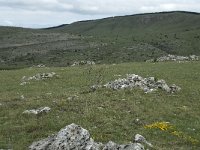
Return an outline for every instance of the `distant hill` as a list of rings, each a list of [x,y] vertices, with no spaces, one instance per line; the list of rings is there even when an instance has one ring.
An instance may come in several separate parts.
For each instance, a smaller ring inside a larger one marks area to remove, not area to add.
[[[55,27],[39,30],[5,27],[0,27],[0,59],[1,63],[0,66],[6,66],[8,65],[13,66],[30,65],[40,63],[44,63],[50,65],[67,65],[76,60],[93,60],[100,63],[115,63],[135,61],[144,61],[151,58],[155,58],[164,55],[169,54],[188,55],[193,54],[200,55],[200,14],[198,13],[179,11],[167,12],[143,14],[124,16],[113,17],[102,19],[76,22],[71,24],[66,24]]]
[[[200,14],[198,13],[179,11],[173,12],[166,12],[145,14],[141,14],[128,16],[124,16],[114,17],[96,20],[76,22],[69,25],[62,26],[62,27],[56,29],[58,30],[75,34],[90,35],[97,37],[103,37],[112,39],[116,38],[121,40],[123,39],[131,41],[131,40],[135,40],[135,41],[147,43],[158,48],[163,51],[169,53],[186,55],[194,53],[200,54]]]

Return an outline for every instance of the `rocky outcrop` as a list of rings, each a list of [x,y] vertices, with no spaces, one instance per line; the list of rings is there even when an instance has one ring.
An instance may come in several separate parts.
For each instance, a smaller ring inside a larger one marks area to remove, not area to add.
[[[108,82],[108,83],[104,85],[104,87],[116,90],[131,88],[129,89],[138,88],[139,88],[143,90],[146,93],[152,92],[158,89],[161,89],[169,93],[174,93],[182,89],[174,84],[170,86],[162,79],[163,80],[158,80],[153,77],[144,78],[138,75],[134,74],[128,74],[126,78],[120,78],[114,81]]]
[[[71,124],[62,129],[56,134],[44,139],[37,142],[32,143],[32,144],[33,145],[29,146],[29,150],[73,150],[71,149],[78,150],[125,150],[144,150],[144,145],[143,147],[142,143],[149,143],[144,141],[146,141],[146,140],[143,136],[139,135],[144,138],[142,139],[144,140],[138,140],[135,136],[134,142],[126,145],[120,145],[115,143],[111,141],[106,144],[98,143],[93,140],[90,136],[89,132],[81,127],[75,124]],[[152,147],[151,143],[149,146]]]
[[[74,62],[71,66],[76,66],[89,65],[95,65],[95,62],[93,61],[78,61]]]
[[[158,80],[153,77],[144,78],[138,75],[134,74],[128,74],[126,78],[121,79],[121,78],[114,81],[108,82],[108,83],[104,85],[104,87],[116,90],[128,88],[139,88],[143,90],[146,93],[152,92],[158,89],[161,89],[165,91],[170,93],[174,93],[182,89],[174,84],[170,86],[164,81],[166,80]]]
[[[25,114],[32,114],[37,115],[50,112],[51,108],[47,107],[41,107],[41,108],[29,110],[26,110],[22,113]]]
[[[33,76],[29,77],[24,76],[22,77],[20,85],[25,85],[31,83],[28,81],[35,80],[43,80],[47,79],[52,78],[55,76],[57,76],[55,72],[51,72],[49,73],[39,73]]]
[[[147,60],[147,62],[157,62],[172,61],[179,61],[177,62],[184,61],[198,61],[199,60],[199,56],[194,55],[186,56],[182,56],[172,55],[168,54],[170,55],[160,57],[156,59]]]

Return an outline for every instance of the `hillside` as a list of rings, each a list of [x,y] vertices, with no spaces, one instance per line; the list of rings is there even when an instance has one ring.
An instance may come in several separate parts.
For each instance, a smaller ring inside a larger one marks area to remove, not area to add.
[[[91,41],[86,41],[84,37],[77,36],[66,33],[59,33],[51,31],[47,31],[32,29],[28,29],[9,27],[1,27],[0,30],[0,68],[13,68],[20,67],[31,66],[35,64],[43,63],[49,65],[58,66],[56,65],[62,66],[66,66],[70,63],[77,59],[86,59],[84,54],[88,52],[84,51],[89,47],[95,48],[97,44]],[[77,51],[79,55],[76,54]]]
[[[51,66],[64,66],[71,65],[74,61],[81,60],[92,60],[98,63],[117,63],[126,62],[143,61],[168,54],[188,55],[193,54],[200,55],[200,16],[198,13],[184,12],[165,12],[161,13],[144,14],[127,16],[114,17],[96,20],[76,22],[68,25],[63,25],[56,27],[44,29],[28,29],[9,27],[0,27],[0,68],[15,68],[29,66],[41,63]]]
[[[177,54],[187,55],[193,53],[200,54],[199,44],[200,44],[200,13],[184,12],[162,12],[164,13],[159,13],[143,14],[127,16],[115,17],[108,18],[90,21],[75,22],[75,23],[57,28],[57,30],[65,31],[66,32],[79,34],[86,35],[91,35],[97,37],[113,40],[116,40],[116,42],[132,41],[140,43],[145,43],[168,53]]]

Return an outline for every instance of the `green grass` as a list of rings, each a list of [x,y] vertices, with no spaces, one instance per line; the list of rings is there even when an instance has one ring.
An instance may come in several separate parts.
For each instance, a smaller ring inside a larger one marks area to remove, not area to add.
[[[200,144],[192,144],[190,141],[174,136],[167,132],[156,129],[145,129],[144,125],[153,123],[159,121],[165,121],[169,122],[175,126],[177,130],[181,131],[186,135],[196,139],[200,141],[200,114],[199,109],[200,105],[199,101],[200,93],[200,70],[200,63],[196,62],[182,63],[169,62],[165,63],[128,63],[113,65],[103,65],[76,67],[34,68],[30,68],[15,70],[4,70],[0,71],[0,102],[3,106],[0,106],[0,148],[12,148],[16,150],[26,149],[32,142],[46,137],[57,132],[63,127],[72,123],[75,123],[87,129],[95,140],[104,143],[110,140],[120,143],[127,143],[132,140],[133,136],[137,133],[141,134],[147,138],[158,150],[178,150],[182,149],[193,150],[197,150]],[[106,89],[100,89],[94,92],[89,92],[89,86],[95,84],[103,84],[117,78],[115,75],[120,75],[124,76],[129,73],[134,73],[144,77],[153,76],[157,78],[166,80],[166,82],[170,84],[174,83],[183,89],[177,94],[170,94],[160,91],[148,94],[144,94],[140,89],[116,91]],[[31,76],[41,72],[51,72],[55,72],[60,76],[48,80],[40,81],[31,81],[31,84],[20,86],[20,81],[23,76]],[[37,108],[48,105],[51,109],[50,113],[39,116],[21,114],[24,110]],[[75,96],[79,96],[69,100],[68,97]],[[25,99],[20,99],[21,95],[24,95]],[[134,120],[140,119],[139,124]],[[194,127],[195,131],[192,130]]]

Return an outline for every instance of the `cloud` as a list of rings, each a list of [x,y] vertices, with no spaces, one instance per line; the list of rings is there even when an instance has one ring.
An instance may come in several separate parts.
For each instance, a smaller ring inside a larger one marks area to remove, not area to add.
[[[141,1],[135,0],[0,0],[0,25],[10,24],[18,26],[35,27],[52,26],[61,24],[66,23],[70,23],[74,21],[99,18],[111,16],[123,15],[127,15],[139,13],[155,12],[164,11],[182,10],[187,11],[193,11],[200,12],[200,5],[199,0],[139,0]]]
[[[12,21],[8,20],[3,20],[3,24],[6,26],[13,26],[14,24]]]

